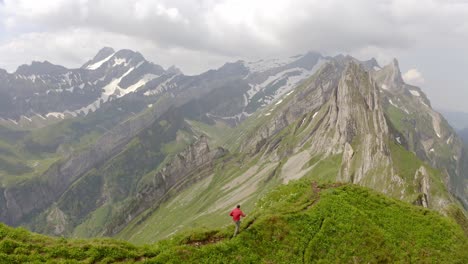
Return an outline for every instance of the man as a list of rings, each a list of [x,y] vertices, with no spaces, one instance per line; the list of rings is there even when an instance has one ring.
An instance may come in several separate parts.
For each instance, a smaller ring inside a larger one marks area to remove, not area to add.
[[[241,221],[240,220],[241,216],[243,217],[247,216],[240,210],[240,205],[237,205],[236,208],[235,208],[231,211],[230,215],[235,223],[235,229],[233,237],[234,237],[238,234],[240,226]]]

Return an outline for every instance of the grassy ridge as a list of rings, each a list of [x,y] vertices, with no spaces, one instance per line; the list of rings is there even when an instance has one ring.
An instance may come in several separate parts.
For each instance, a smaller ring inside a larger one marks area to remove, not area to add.
[[[254,212],[249,212],[243,223],[240,235],[231,240],[232,226],[217,230],[193,232],[164,240],[152,245],[134,246],[128,243],[109,239],[91,240],[73,240],[52,238],[30,233],[23,229],[15,229],[0,225],[0,261],[11,263],[33,262],[70,263],[105,263],[126,262],[167,263],[325,263],[343,262],[372,263],[378,262],[391,263],[397,262],[408,263],[468,263],[468,240],[462,229],[452,220],[432,211],[391,199],[365,188],[352,185],[318,185],[306,180],[301,180],[275,189],[259,201]]]

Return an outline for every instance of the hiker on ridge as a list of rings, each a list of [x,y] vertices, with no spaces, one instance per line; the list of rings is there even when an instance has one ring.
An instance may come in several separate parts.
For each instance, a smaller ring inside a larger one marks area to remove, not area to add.
[[[230,215],[232,218],[235,224],[235,229],[233,237],[234,237],[238,234],[240,226],[241,220],[240,222],[241,216],[243,217],[247,216],[241,211],[240,206],[241,205],[237,205],[236,208],[235,208],[231,211]]]

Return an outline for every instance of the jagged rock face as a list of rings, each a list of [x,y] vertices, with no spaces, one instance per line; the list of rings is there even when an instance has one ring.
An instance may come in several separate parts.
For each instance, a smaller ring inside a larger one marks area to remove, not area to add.
[[[296,95],[292,98],[290,103],[278,106],[279,110],[277,115],[272,116],[270,120],[246,139],[248,140],[241,146],[241,151],[249,151],[257,153],[266,142],[266,140],[297,120],[302,117],[304,122],[300,125],[307,125],[311,122],[310,118],[305,117],[306,114],[316,111],[332,96],[333,89],[338,85],[341,68],[335,62],[331,62],[324,65],[310,82],[305,82],[303,89],[299,89]],[[255,149],[251,148],[255,145]]]
[[[462,162],[463,143],[456,133],[442,116],[432,108],[428,99],[420,88],[406,84],[402,81],[398,64],[395,59],[391,64],[386,66],[382,70],[372,73],[381,89],[382,101],[385,113],[395,132],[392,140],[396,139],[398,144],[402,144],[409,150],[415,153],[420,159],[441,170],[445,177],[444,182],[456,196],[463,201],[466,207],[468,204],[468,191],[463,187],[468,185],[468,173],[464,172]]]
[[[245,159],[234,164],[223,164],[223,167],[239,167],[240,173],[230,179],[228,174],[225,180],[220,179],[224,175],[218,175],[216,181],[208,181],[202,186],[210,186],[215,182],[224,190],[225,186],[240,185],[239,189],[232,191],[232,199],[223,193],[223,197],[212,195],[210,201],[203,204],[201,215],[215,215],[215,211],[226,211],[238,201],[252,201],[254,194],[265,191],[273,180],[283,183],[303,177],[318,181],[331,181],[350,182],[376,189],[390,196],[444,212],[445,207],[456,202],[444,186],[442,174],[430,166],[431,162],[422,162],[414,154],[421,155],[429,145],[427,141],[434,137],[432,145],[442,144],[442,140],[456,140],[445,127],[444,122],[438,115],[430,111],[430,106],[419,89],[408,85],[401,86],[397,85],[401,78],[396,62],[386,68],[382,69],[371,62],[361,63],[351,57],[338,57],[325,64],[312,76],[295,89],[293,93],[284,96],[256,113],[240,125],[233,149],[246,155]],[[184,208],[182,203],[177,203],[178,199],[187,200],[187,194],[182,194],[165,204],[164,212]],[[393,103],[417,114],[402,118],[393,116]],[[152,224],[138,218],[128,230],[146,230],[146,226]],[[412,127],[400,126],[411,118],[415,120]],[[439,156],[435,155],[426,160],[437,162],[444,162]],[[155,212],[152,218],[165,222],[164,217]],[[381,75],[377,79],[375,74],[380,71],[388,72],[391,76]],[[381,88],[384,79],[392,90]],[[190,200],[196,191],[194,186],[190,191]],[[191,225],[194,221],[183,221],[184,225]],[[194,200],[199,201],[203,197],[200,193]],[[207,175],[211,172],[204,172],[199,175]],[[410,108],[415,103],[418,107]],[[252,159],[256,163],[248,163]]]
[[[379,98],[379,90],[368,72],[364,71],[358,64],[351,63],[344,72],[336,92],[336,98],[332,98],[332,102],[330,106],[331,118],[328,122],[336,120],[335,125],[336,129],[331,143],[335,146],[334,152],[343,152],[343,147],[346,143],[357,146],[356,150],[361,156],[359,160],[355,157],[350,161],[355,167],[354,174],[348,175],[341,175],[341,178],[356,183],[360,183],[367,174],[378,166],[384,168],[383,173],[390,173],[389,166],[391,162],[388,148],[385,141],[388,136],[388,129]],[[334,124],[330,122],[330,127]]]
[[[352,59],[341,58],[327,64],[307,83],[288,98],[267,114],[273,113],[268,121],[257,129],[253,135],[249,135],[245,144],[241,147],[242,151],[250,150],[251,153],[262,153],[264,159],[276,161],[293,156],[295,161],[291,163],[304,168],[307,160],[316,157],[323,160],[336,155],[341,156],[341,167],[335,180],[364,185],[395,196],[401,198],[413,199],[411,193],[422,193],[426,200],[424,204],[438,204],[433,207],[448,203],[447,198],[441,196],[433,197],[427,194],[430,187],[419,188],[420,182],[404,179],[409,176],[401,175],[396,168],[390,145],[397,144],[396,134],[394,126],[389,119],[386,112],[387,95],[379,82],[374,79],[375,70],[369,71],[366,67]],[[282,130],[297,123],[291,131],[297,139],[290,151],[280,154],[281,144],[287,137]],[[445,126],[437,113],[426,111],[435,123],[439,124],[439,129]],[[406,87],[399,87],[405,97],[412,92],[405,91]],[[398,64],[394,61],[392,74],[399,74],[399,70],[394,68]],[[305,175],[307,170],[299,169],[298,175]],[[392,76],[393,80],[400,80],[398,76]],[[391,94],[399,92],[393,89]],[[421,141],[414,141],[417,146]],[[290,167],[288,161],[285,166]],[[423,182],[427,182],[428,175]],[[400,140],[405,141],[402,136]],[[285,175],[288,179],[292,177]]]
[[[351,62],[342,73],[338,84],[329,100],[324,105],[320,111],[324,113],[319,121],[317,126],[310,138],[310,151],[312,156],[319,155],[325,158],[331,155],[342,154],[342,168],[337,178],[338,180],[370,186],[375,176],[369,172],[377,170],[381,172],[380,180],[389,182],[381,187],[381,191],[392,188],[392,181],[393,171],[391,165],[391,159],[388,147],[386,143],[388,136],[388,129],[380,101],[379,89],[368,72],[364,70],[362,66]]]
[[[394,58],[391,63],[385,66],[382,70],[376,71],[374,75],[376,80],[380,83],[383,90],[387,90],[391,92],[401,92],[404,85],[404,81],[403,81],[399,67],[398,61]]]
[[[167,193],[171,190],[179,189],[188,184],[192,184],[198,180],[200,180],[199,176],[195,178],[194,174],[199,173],[203,170],[213,165],[215,160],[227,154],[227,150],[220,147],[214,149],[210,149],[207,138],[203,135],[199,140],[189,146],[183,151],[175,156],[174,158],[152,177],[150,181],[143,184],[139,187],[136,195],[129,204],[121,210],[119,216],[115,217],[112,222],[106,226],[105,235],[113,235],[118,232],[137,216],[149,208],[154,208],[162,202],[169,198]]]
[[[420,194],[420,196],[415,202],[420,205],[426,208],[430,207],[429,206],[430,194],[430,181],[429,176],[425,167],[421,166],[415,174],[414,179],[416,185]]]

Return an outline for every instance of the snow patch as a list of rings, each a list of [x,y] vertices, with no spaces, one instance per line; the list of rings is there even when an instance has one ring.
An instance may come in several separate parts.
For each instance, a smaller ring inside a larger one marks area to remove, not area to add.
[[[45,120],[47,119],[43,116],[37,113],[35,113],[35,116],[37,116],[42,119]]]
[[[303,127],[302,126],[306,120],[306,116],[305,118],[303,118],[299,127]]]
[[[280,67],[288,64],[298,59],[297,57],[291,57],[287,58],[281,58],[283,59],[276,58],[270,59],[260,60],[253,62],[248,62],[244,63],[244,66],[249,69],[250,73],[259,72],[263,72],[268,70],[274,68]]]
[[[274,104],[277,105],[281,104],[283,100],[282,99],[280,100],[276,103]]]
[[[145,74],[138,82],[132,85],[125,89],[121,90],[121,96],[122,96],[129,93],[134,92],[139,88],[143,86],[148,82],[151,80],[156,78],[160,76],[153,74]]]
[[[434,148],[432,148],[428,151],[431,152],[435,152]]]
[[[397,108],[399,108],[399,106],[397,104],[393,103],[394,102],[390,99],[388,100],[390,104]]]
[[[268,86],[278,85],[278,82],[284,82],[284,85],[277,87],[275,93],[258,99],[262,106],[268,105],[287,94],[288,95],[300,82],[309,77],[319,69],[324,63],[328,61],[327,59],[319,59],[314,67],[310,70],[299,67],[284,70],[268,77],[266,80],[261,83],[249,83],[250,88],[246,94],[249,101],[259,92],[265,90]],[[262,72],[263,70],[258,69],[267,69],[264,67],[255,67],[259,65],[265,65],[276,66],[272,68],[284,65],[296,60],[298,57],[292,57],[290,62],[278,62],[281,60],[271,60],[261,61],[254,63],[247,63],[246,67],[250,68],[252,72]]]
[[[285,70],[270,76],[266,80],[261,83],[257,84],[249,84],[251,88],[246,93],[250,103],[250,101],[254,95],[270,86],[274,85],[281,81],[285,81],[285,84],[278,88],[273,95],[262,98],[263,100],[263,106],[267,105],[292,91],[299,83],[317,71],[327,60],[323,59],[319,59],[315,66],[309,71],[303,68],[298,67]],[[297,73],[294,75],[289,75],[292,73]]]
[[[47,117],[52,117],[64,119],[64,113],[56,112],[49,112],[51,113],[47,113],[46,116]]]
[[[68,110],[67,110],[63,113],[66,115],[70,115],[74,117],[76,117],[78,114],[74,112],[72,112]]]
[[[128,90],[120,88],[118,84],[128,74],[136,68],[132,67],[120,77],[116,79],[114,79],[102,88],[104,91],[99,98],[98,98],[92,103],[79,109],[72,111],[67,110],[63,113],[55,112],[47,113],[46,116],[47,117],[65,118],[65,114],[76,116],[83,112],[86,115],[90,113],[90,112],[94,112],[100,107],[102,103],[108,102],[110,98],[113,94],[117,97],[121,97],[131,92],[140,87],[141,86],[133,87]],[[151,78],[151,76],[146,76],[146,79]]]
[[[382,69],[381,68],[377,66],[375,66],[373,67],[374,71],[378,71]]]
[[[119,65],[120,65],[124,64],[122,65],[127,66],[127,62],[125,58],[115,58],[114,61],[114,65],[113,63],[112,67]]]
[[[451,143],[453,140],[453,135],[452,135],[447,139],[446,144],[451,144]]]
[[[107,57],[102,60],[95,63],[87,66],[86,69],[92,70],[96,70],[97,69],[104,63],[110,59],[115,53],[112,53],[111,55]]]
[[[396,137],[396,141],[400,144],[403,144],[401,142],[401,138],[400,137]]]
[[[314,112],[314,116],[313,114],[312,119],[314,119],[318,113],[317,111],[315,114]]]
[[[413,96],[420,97],[420,93],[418,91],[414,90],[409,90],[409,91]]]
[[[152,104],[148,104],[147,107],[150,108],[154,105]]]
[[[382,84],[381,88],[384,90],[388,90],[388,88],[386,84]]]
[[[159,94],[167,90],[176,86],[176,84],[170,84],[170,82],[179,74],[176,74],[166,80],[160,84],[154,89],[146,91],[144,94],[146,96],[154,96]]]
[[[16,125],[18,125],[18,122],[12,119],[7,119],[12,122]]]

